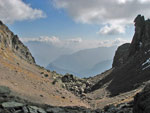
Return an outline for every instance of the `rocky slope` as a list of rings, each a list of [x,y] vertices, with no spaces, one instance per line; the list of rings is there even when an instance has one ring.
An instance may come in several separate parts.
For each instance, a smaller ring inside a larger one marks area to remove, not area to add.
[[[19,40],[18,36],[13,34],[14,33],[10,31],[7,26],[5,26],[0,20],[0,46],[2,50],[9,49],[15,53],[16,55],[25,60],[29,62],[30,63],[35,63],[35,61],[28,48]]]
[[[9,87],[12,91],[14,95],[24,99],[29,100],[36,103],[45,104],[56,106],[77,106],[77,105],[81,106],[90,107],[87,103],[82,101],[81,99],[70,92],[64,89],[61,85],[57,84],[55,85],[53,84],[54,78],[61,75],[58,74],[54,72],[51,72],[35,64],[35,61],[27,47],[19,40],[18,36],[13,34],[8,28],[8,27],[1,22],[0,23],[0,82],[1,80],[0,85]]]
[[[141,91],[146,83],[150,80],[149,71],[150,73],[150,52],[149,47],[150,49],[150,20],[145,20],[143,16],[139,15],[138,15],[135,20],[135,33],[132,41],[131,44],[124,44],[119,47],[116,52],[113,63],[113,68],[101,74],[94,77],[87,78],[80,80],[75,80],[73,83],[72,81],[64,82],[63,83],[67,90],[68,90],[72,92],[76,94],[75,95],[79,96],[86,100],[92,107],[97,108],[102,108],[108,104],[113,104],[115,105],[121,103],[133,101],[135,95]],[[83,81],[84,82],[80,82],[78,81]]]
[[[98,109],[94,110],[88,108],[82,107],[70,107],[72,106],[64,107],[56,107],[48,105],[44,105],[40,104],[32,103],[26,100],[24,100],[18,97],[11,95],[11,91],[8,87],[2,86],[0,86],[0,113],[132,113],[132,103],[125,104],[121,104],[117,106],[116,107],[111,105],[112,106],[107,106],[102,110]]]
[[[132,111],[135,113],[149,113],[149,85],[142,91],[143,88],[147,83],[150,79],[149,73],[150,71],[150,31],[150,20],[145,20],[143,16],[139,15],[135,20],[135,33],[131,44],[125,44],[119,47],[115,55],[113,64],[113,68],[99,75],[93,77],[87,78],[78,78],[71,74],[62,75],[52,72],[41,67],[35,64],[35,61],[27,47],[19,40],[17,36],[12,33],[1,21],[0,26],[0,90],[0,113],[66,113],[132,113]],[[140,94],[136,94],[140,92]]]
[[[127,92],[132,90],[135,89],[143,84],[143,82],[150,80],[149,71],[150,73],[150,58],[150,49],[149,51],[150,45],[150,20],[145,20],[143,16],[139,15],[138,15],[135,20],[135,33],[132,41],[131,44],[125,44],[119,47],[114,58],[113,69],[113,71],[106,77],[101,80],[96,84],[92,87],[92,91],[96,90],[102,87],[104,84],[109,83],[107,89],[111,94],[112,97],[121,93]]]
[[[150,111],[150,84],[147,84],[145,88],[144,87],[143,91],[137,94],[134,99],[133,113],[149,113]]]

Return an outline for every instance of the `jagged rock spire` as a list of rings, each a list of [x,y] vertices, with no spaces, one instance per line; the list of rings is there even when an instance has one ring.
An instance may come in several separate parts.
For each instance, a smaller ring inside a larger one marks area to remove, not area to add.
[[[144,16],[139,15],[135,18],[134,23],[135,21],[135,33],[132,41],[130,47],[129,52],[129,56],[135,55],[134,54],[138,51],[139,51],[143,44],[142,39],[144,32],[143,33],[145,26],[145,20]]]
[[[145,20],[144,16],[139,15],[135,18],[134,23],[135,21],[135,33],[133,38],[131,44],[126,44],[122,45],[119,47],[118,48],[115,55],[113,63],[113,67],[118,67],[127,62],[127,60],[131,58],[131,56],[138,55],[136,54],[141,54],[141,52],[146,51],[150,48],[150,20]]]

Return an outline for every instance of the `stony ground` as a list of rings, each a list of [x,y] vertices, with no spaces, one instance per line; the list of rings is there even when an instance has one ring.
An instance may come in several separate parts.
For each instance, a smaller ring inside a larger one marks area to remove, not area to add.
[[[12,89],[12,94],[20,97],[27,100],[30,100],[31,102],[40,103],[56,106],[83,106],[89,108],[102,108],[107,105],[112,104],[116,105],[121,103],[126,102],[132,101],[135,94],[141,90],[139,89],[135,90],[127,93],[121,94],[115,97],[109,97],[109,93],[106,89],[106,88],[108,84],[104,85],[104,87],[92,92],[88,92],[91,86],[109,74],[112,70],[107,71],[104,73],[100,75],[95,76],[94,78],[82,79],[81,79],[74,77],[75,81],[71,80],[72,81],[66,81],[69,79],[65,79],[65,76],[60,75],[54,72],[50,72],[44,69],[33,64],[30,64],[25,61],[22,60],[14,55],[11,51],[7,52],[3,50],[0,50],[0,82],[1,80],[0,85],[7,86]]]
[[[119,105],[115,107],[116,106],[110,105],[112,106],[107,106],[103,109],[97,109],[93,110],[88,108],[82,107],[71,106],[67,107],[63,107],[53,106],[42,104],[33,103],[26,100],[21,99],[16,96],[11,95],[11,91],[8,87],[4,86],[0,86],[0,113],[132,113],[132,109],[133,105],[132,103],[122,104]]]
[[[82,106],[89,107],[89,105],[85,103],[87,102],[82,102],[78,97],[63,88],[58,84],[52,84],[53,80],[53,76],[57,76],[57,74],[55,73],[50,72],[40,67],[33,65],[35,64],[30,64],[14,55],[11,51],[7,50],[1,50],[0,48],[0,85],[2,85],[10,87],[15,95],[21,96],[23,98],[33,101],[33,102],[42,103],[53,105],[64,106],[78,106],[76,105]]]

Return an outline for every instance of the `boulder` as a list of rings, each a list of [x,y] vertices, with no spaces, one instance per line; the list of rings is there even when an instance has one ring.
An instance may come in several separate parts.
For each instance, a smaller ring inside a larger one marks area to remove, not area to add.
[[[62,82],[71,82],[75,81],[75,79],[73,75],[71,74],[67,74],[62,77]]]
[[[2,103],[2,107],[6,109],[6,108],[10,109],[8,108],[17,108],[25,106],[24,105],[24,104],[16,102],[12,102],[14,101],[10,102],[6,102]]]
[[[29,109],[29,113],[45,113],[47,112],[43,109],[35,106],[29,106],[28,109]]]
[[[48,108],[46,111],[46,112],[51,113],[64,113],[64,110],[58,107],[54,107],[56,108]]]
[[[0,86],[0,95],[9,94],[11,93],[9,92],[11,92],[9,88],[5,86]]]

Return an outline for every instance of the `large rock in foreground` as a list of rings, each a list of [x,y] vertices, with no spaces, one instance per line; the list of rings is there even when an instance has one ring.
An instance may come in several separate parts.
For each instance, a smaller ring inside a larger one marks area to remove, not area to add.
[[[141,93],[137,94],[134,99],[134,106],[133,113],[150,113],[150,84],[148,84]]]

